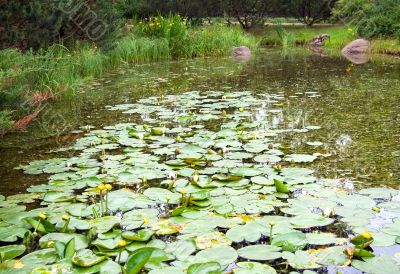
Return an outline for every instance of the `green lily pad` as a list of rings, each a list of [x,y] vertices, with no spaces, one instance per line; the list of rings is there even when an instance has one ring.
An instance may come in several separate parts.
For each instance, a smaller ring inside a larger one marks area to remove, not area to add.
[[[143,242],[147,242],[154,234],[155,233],[151,230],[147,229],[143,229],[136,232],[130,231],[126,231],[122,233],[122,237],[128,240],[135,241]]]
[[[95,228],[98,233],[104,233],[109,231],[114,227],[120,224],[120,219],[116,216],[107,216],[99,218],[98,218],[91,221],[91,225]]]
[[[4,246],[0,247],[0,257],[2,262],[6,260],[10,260],[15,258],[21,255],[25,252],[26,248],[24,245],[7,245],[9,246]]]
[[[298,163],[307,162],[312,162],[317,159],[317,157],[312,155],[304,154],[289,154],[291,155],[286,155],[284,159],[286,161]]]
[[[253,245],[244,247],[239,249],[238,251],[238,255],[243,258],[245,259],[261,261],[272,260],[274,260],[282,257],[282,253],[280,253],[281,249],[281,248],[275,246],[265,245],[259,244],[261,245]]]
[[[272,242],[271,244],[275,246],[281,247],[283,251],[295,252],[295,251],[303,249],[307,244],[308,243],[305,234],[300,232],[292,232],[288,233],[282,234],[277,235],[272,238]]]
[[[227,237],[231,240],[235,242],[240,242],[244,241],[251,242],[255,242],[259,240],[264,233],[265,236],[268,232],[268,229],[265,227],[255,222],[250,222],[244,225],[239,225],[228,230],[226,234]]]
[[[308,252],[300,250],[299,250],[294,253],[286,252],[282,252],[282,258],[286,260],[289,264],[292,267],[296,269],[314,269],[319,268],[323,265],[321,265],[316,262],[317,258]]]
[[[50,242],[53,242],[58,241],[63,243],[66,244],[73,238],[75,239],[75,249],[77,250],[84,249],[88,247],[89,242],[88,238],[84,235],[71,233],[72,234],[64,233],[49,233],[40,238],[39,243],[40,247],[43,248],[47,247]]]
[[[219,263],[215,262],[209,262],[207,263],[198,263],[190,265],[187,272],[189,274],[221,274],[221,267]]]
[[[332,224],[334,221],[334,219],[329,218],[316,214],[311,213],[307,213],[307,214],[298,215],[292,218],[290,222],[296,228],[306,228],[319,227],[323,227]]]
[[[387,255],[381,255],[381,256],[370,258],[365,258],[364,261],[358,260],[353,260],[352,262],[352,266],[366,273],[373,274],[381,274],[383,269],[385,274],[395,274],[400,273],[400,266],[398,262],[394,259],[391,257]]]
[[[94,254],[92,250],[87,249],[84,249],[77,251],[75,255],[73,256],[72,261],[73,264],[79,267],[90,267],[99,263],[107,259],[107,257],[105,256],[98,256]]]
[[[215,247],[203,250],[197,253],[195,257],[196,262],[200,263],[201,262],[217,262],[221,265],[222,269],[223,269],[237,259],[238,255],[235,249],[231,247],[227,246],[218,246],[220,247]]]
[[[275,269],[268,265],[255,262],[240,262],[238,263],[237,264],[238,268],[233,269],[233,273],[238,274],[275,274],[277,273]]]

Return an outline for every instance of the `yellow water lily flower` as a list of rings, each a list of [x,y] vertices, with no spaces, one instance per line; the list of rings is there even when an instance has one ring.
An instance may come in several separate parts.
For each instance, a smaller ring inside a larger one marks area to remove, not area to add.
[[[143,219],[143,223],[146,224],[148,224],[150,220],[148,217],[144,217]]]
[[[43,220],[47,219],[47,216],[45,214],[41,213],[36,216]]]
[[[371,233],[368,231],[366,231],[360,234],[360,235],[364,237],[366,239],[371,239],[372,237]]]
[[[101,191],[102,191],[106,189],[106,186],[102,183],[101,183],[96,187]]]
[[[112,185],[110,184],[106,184],[105,187],[108,191],[112,190]]]
[[[124,240],[119,240],[118,242],[118,246],[121,247],[125,247],[127,244],[128,243]]]
[[[61,219],[62,217],[62,220],[66,221],[70,219],[71,218],[67,215],[62,215]]]
[[[270,222],[269,220],[269,224],[271,227],[276,225],[277,223],[276,222],[271,220]]]

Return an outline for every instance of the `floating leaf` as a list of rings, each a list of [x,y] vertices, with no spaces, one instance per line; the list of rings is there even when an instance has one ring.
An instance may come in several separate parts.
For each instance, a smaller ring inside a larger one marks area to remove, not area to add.
[[[237,264],[238,268],[233,269],[233,273],[238,274],[275,274],[277,273],[275,269],[268,265],[255,262],[238,262]]]
[[[238,255],[243,258],[251,260],[263,261],[266,260],[274,260],[282,257],[282,255],[279,251],[281,250],[281,248],[274,246],[267,245],[263,245],[259,244],[261,245],[253,245],[244,247],[239,249],[238,251]]]
[[[198,263],[190,265],[187,272],[189,274],[220,274],[221,272],[221,267],[219,263],[215,262],[211,262],[207,263]]]

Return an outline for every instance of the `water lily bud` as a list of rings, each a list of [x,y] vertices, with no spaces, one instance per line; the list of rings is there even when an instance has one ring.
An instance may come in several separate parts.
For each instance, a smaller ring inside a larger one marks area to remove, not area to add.
[[[143,128],[146,130],[150,127],[146,124],[143,124]]]
[[[47,248],[51,248],[54,247],[55,242],[53,241],[49,241],[47,244]]]
[[[70,168],[74,165],[73,164],[68,162],[67,164],[66,162],[66,167]]]
[[[194,182],[195,183],[199,181],[199,176],[197,171],[193,174],[192,178],[192,182]]]
[[[146,224],[148,224],[150,220],[149,219],[148,217],[144,217],[143,219],[143,223]]]
[[[175,180],[177,178],[177,174],[175,172],[171,171],[168,176],[169,179],[171,180]]]
[[[143,140],[144,138],[144,134],[140,133],[137,134],[137,135],[140,140]]]
[[[371,209],[375,212],[380,213],[381,209],[378,207],[374,207]]]
[[[118,242],[118,246],[121,247],[125,247],[127,244],[128,243],[124,240],[119,240]]]
[[[102,183],[101,183],[96,187],[101,191],[102,191],[106,189],[106,186]]]
[[[145,177],[142,178],[142,183],[147,183],[147,178]]]
[[[366,231],[360,234],[360,235],[364,237],[366,239],[371,239],[372,237],[371,233],[368,231]]]
[[[334,214],[332,209],[328,207],[329,208],[325,208],[323,211],[323,215],[326,217],[330,217],[334,215]]]
[[[224,110],[223,109],[221,114],[224,118],[227,114],[225,110]]]
[[[177,148],[176,150],[175,148],[175,154],[178,155],[182,152]]]
[[[111,191],[113,187],[112,186],[111,184],[106,184],[105,187],[108,191]]]
[[[62,220],[66,221],[70,219],[71,218],[67,215],[62,215],[61,219],[62,217]]]
[[[181,136],[177,136],[176,141],[177,142],[182,142],[183,140]]]
[[[272,227],[276,225],[276,222],[274,221],[269,221],[269,225]]]
[[[43,220],[47,219],[47,216],[45,214],[41,213],[36,216]]]
[[[268,149],[273,149],[273,144],[268,144]]]
[[[240,107],[239,110],[239,112],[244,112],[244,108],[242,107]]]
[[[167,195],[166,198],[167,202],[171,200],[171,196]]]

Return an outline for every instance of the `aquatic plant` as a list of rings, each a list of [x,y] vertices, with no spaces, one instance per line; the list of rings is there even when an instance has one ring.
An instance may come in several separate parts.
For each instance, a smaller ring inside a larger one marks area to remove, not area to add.
[[[0,50],[0,89],[5,92],[0,93],[1,108],[8,111],[17,110],[20,116],[27,115],[31,110],[31,102],[34,94],[48,94],[54,98],[57,94],[75,91],[77,87],[85,81],[98,77],[107,71],[121,64],[145,62],[165,60],[173,58],[189,58],[209,56],[225,56],[230,54],[232,46],[244,45],[254,48],[256,43],[255,39],[238,28],[231,28],[224,26],[213,26],[198,28],[191,28],[186,24],[186,19],[173,15],[165,18],[160,16],[144,21],[135,21],[135,28],[118,40],[114,41],[113,46],[106,50],[97,48],[97,44],[77,43],[74,47],[68,48],[61,44],[56,44],[36,52],[28,51],[23,53],[14,49]],[[10,125],[3,117],[0,121],[3,128],[7,129]]]
[[[26,193],[6,197],[0,196],[0,241],[7,245],[0,248],[2,264],[0,270],[24,273],[42,273],[64,269],[69,272],[141,273],[196,273],[200,271],[220,273],[231,268],[234,273],[275,273],[283,271],[317,270],[328,266],[337,267],[353,266],[366,273],[380,273],[382,263],[388,266],[388,273],[398,273],[400,268],[395,258],[388,255],[372,256],[374,247],[394,246],[400,234],[398,217],[376,229],[370,225],[371,220],[381,217],[378,208],[396,215],[399,210],[398,191],[388,188],[367,188],[354,193],[339,179],[320,179],[306,164],[323,160],[319,154],[306,154],[283,147],[276,141],[279,137],[301,134],[320,129],[314,125],[302,125],[298,127],[271,126],[275,116],[279,115],[282,96],[278,94],[253,94],[247,91],[220,92],[216,91],[202,92],[194,91],[181,94],[144,98],[132,103],[109,107],[109,111],[120,111],[137,118],[136,122],[118,124],[98,129],[83,127],[87,132],[69,147],[60,150],[77,152],[74,157],[34,161],[20,168],[26,175],[45,174],[49,176],[49,183],[29,186]],[[262,107],[267,115],[254,120],[254,114]],[[26,205],[36,201],[37,208],[27,209]],[[191,114],[191,124],[186,121],[189,110]],[[140,119],[145,112],[147,121]]]

